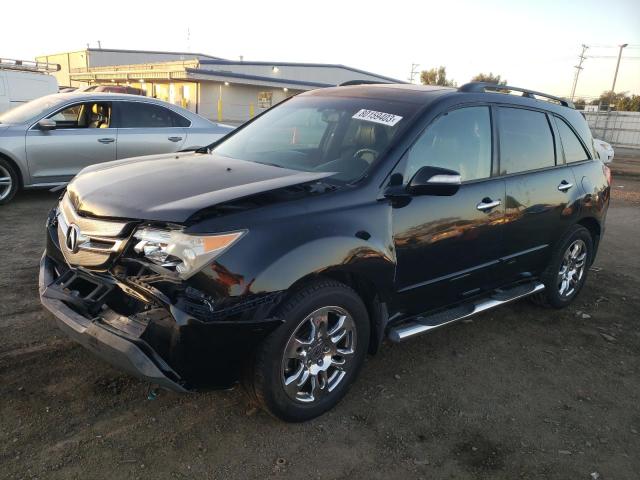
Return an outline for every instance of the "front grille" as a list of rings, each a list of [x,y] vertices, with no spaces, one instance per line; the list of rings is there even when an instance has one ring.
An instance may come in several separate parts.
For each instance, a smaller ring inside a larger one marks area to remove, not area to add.
[[[99,269],[106,267],[110,260],[120,253],[124,247],[128,238],[127,232],[130,231],[129,222],[121,222],[96,219],[82,216],[76,211],[71,202],[68,195],[65,195],[59,205],[57,220],[57,232],[60,248],[65,258],[70,265]]]

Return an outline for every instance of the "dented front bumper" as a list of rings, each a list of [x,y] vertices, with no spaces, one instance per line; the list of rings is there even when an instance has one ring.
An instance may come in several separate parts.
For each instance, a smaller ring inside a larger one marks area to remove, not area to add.
[[[122,274],[123,264],[127,264],[127,258],[120,259],[109,266],[108,270],[91,270],[69,264],[60,249],[54,210],[47,221],[47,247],[41,260],[39,284],[41,303],[55,316],[57,326],[75,340],[111,364],[136,376],[175,391],[184,391],[205,388],[229,388],[238,380],[245,363],[265,336],[283,322],[271,316],[282,293],[233,298],[220,294],[214,298],[215,292],[224,292],[223,286],[216,284],[216,280],[204,276],[195,285],[185,282],[172,280],[173,291],[167,288],[167,284],[152,283],[163,275]],[[212,293],[203,296],[203,302],[198,303],[199,288],[208,288]],[[141,270],[140,264],[134,270]]]
[[[46,309],[54,315],[58,327],[74,340],[110,364],[133,375],[174,391],[185,392],[184,380],[141,338],[114,328],[102,320],[100,316],[89,318],[71,308],[69,304],[79,309],[82,299],[65,291],[64,287],[58,284],[54,261],[44,253],[40,263],[39,290],[41,302]]]

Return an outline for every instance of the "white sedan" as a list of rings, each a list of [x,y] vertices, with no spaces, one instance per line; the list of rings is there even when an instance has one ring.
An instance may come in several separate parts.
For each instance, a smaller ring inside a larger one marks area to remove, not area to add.
[[[597,152],[601,160],[606,164],[612,163],[614,156],[614,149],[609,143],[599,139],[594,139],[594,144]]]

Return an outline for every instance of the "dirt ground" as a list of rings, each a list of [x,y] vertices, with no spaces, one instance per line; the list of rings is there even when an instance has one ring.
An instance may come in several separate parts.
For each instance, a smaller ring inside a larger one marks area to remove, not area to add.
[[[43,245],[45,215],[57,197],[47,192],[24,193],[0,211],[0,478],[92,479],[96,478],[293,479],[533,479],[638,480],[640,471],[640,177],[622,176],[616,178],[605,238],[585,288],[573,306],[563,311],[545,310],[523,301],[400,345],[386,344],[378,355],[367,360],[361,376],[338,408],[307,424],[284,424],[249,406],[241,390],[182,395],[161,391],[155,397],[147,385],[115,370],[70,341],[49,323],[50,316],[41,309],[37,295],[37,268]],[[640,173],[640,158],[625,158],[624,169],[634,162]]]

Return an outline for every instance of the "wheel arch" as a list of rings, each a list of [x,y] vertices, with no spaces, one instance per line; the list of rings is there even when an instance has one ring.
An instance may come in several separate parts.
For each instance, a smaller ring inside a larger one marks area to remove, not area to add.
[[[592,217],[585,217],[578,221],[577,224],[582,226],[588,230],[592,238],[593,242],[593,254],[589,264],[592,264],[595,259],[599,244],[602,230],[600,222],[596,218]]]
[[[0,158],[1,158],[9,163],[16,173],[18,177],[18,184],[19,182],[18,188],[20,189],[24,187],[24,173],[17,162],[11,156],[4,152],[0,150]]]
[[[368,312],[371,329],[371,333],[369,341],[368,350],[370,354],[375,354],[379,349],[383,339],[388,318],[388,314],[386,304],[386,292],[382,291],[376,284],[360,272],[337,268],[332,268],[319,273],[313,273],[309,274],[295,282],[289,290],[291,294],[308,284],[322,278],[331,279],[341,283],[354,290],[357,295],[361,298]]]

